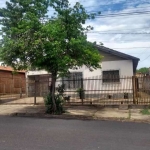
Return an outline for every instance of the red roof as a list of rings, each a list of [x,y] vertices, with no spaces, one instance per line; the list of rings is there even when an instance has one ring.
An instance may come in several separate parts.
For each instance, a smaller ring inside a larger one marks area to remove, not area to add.
[[[9,66],[0,66],[0,70],[7,71],[11,71],[11,72],[15,70],[11,67]],[[24,70],[20,70],[16,72],[24,73],[27,71]]]

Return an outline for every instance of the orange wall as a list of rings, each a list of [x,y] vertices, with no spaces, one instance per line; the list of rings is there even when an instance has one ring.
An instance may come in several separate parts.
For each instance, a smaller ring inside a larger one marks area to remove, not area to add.
[[[12,71],[8,71],[0,70],[0,93],[3,94],[19,94],[22,90],[22,93],[25,93],[26,91],[26,84],[25,73],[21,73],[13,74]]]

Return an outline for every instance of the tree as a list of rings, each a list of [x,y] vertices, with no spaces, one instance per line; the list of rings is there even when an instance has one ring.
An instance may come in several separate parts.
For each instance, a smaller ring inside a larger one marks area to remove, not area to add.
[[[68,0],[50,0],[50,6],[54,8],[55,12],[54,16],[48,19],[45,15],[47,11],[47,2],[43,0],[37,3],[36,0],[28,0],[28,3],[21,2],[21,0],[13,0],[10,2],[14,5],[17,1],[17,5],[9,10],[8,3],[7,4],[7,8],[1,10],[3,19],[8,19],[9,24],[7,25],[2,22],[2,25],[6,28],[3,28],[4,35],[1,44],[1,56],[3,60],[7,64],[12,66],[17,69],[25,69],[29,66],[33,66],[40,69],[45,69],[52,74],[52,82],[51,91],[52,98],[54,105],[54,111],[56,111],[55,98],[54,100],[56,78],[59,76],[63,76],[68,73],[69,69],[79,67],[86,65],[89,69],[92,68],[96,69],[101,67],[99,63],[101,61],[101,57],[99,53],[95,47],[93,43],[88,42],[87,39],[86,32],[92,29],[92,26],[83,27],[87,19],[94,19],[95,14],[87,14],[84,8],[81,4],[77,2],[73,7],[70,6]],[[17,25],[13,25],[13,20],[12,16],[6,13],[7,9],[10,14],[12,10],[16,12],[15,18],[16,17],[18,21]],[[19,11],[15,8],[19,8],[24,10],[22,14],[18,16]],[[41,19],[44,19],[44,22],[42,23]]]
[[[138,73],[146,74],[149,73],[149,68],[145,67],[138,69],[137,72]]]
[[[33,44],[37,37],[35,36],[37,32],[41,29],[41,20],[46,17],[45,14],[47,13],[48,5],[49,4],[47,0],[28,0],[24,1],[18,0],[10,0],[10,2],[6,2],[6,8],[4,8],[0,9],[0,14],[1,20],[0,18],[0,23],[2,26],[2,40],[0,41],[1,47],[1,57],[4,62],[9,65],[18,70],[23,69],[25,69],[32,65],[32,64],[34,57],[34,53]]]

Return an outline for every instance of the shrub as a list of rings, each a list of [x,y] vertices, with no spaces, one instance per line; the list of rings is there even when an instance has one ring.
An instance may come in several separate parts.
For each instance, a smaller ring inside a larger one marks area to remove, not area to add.
[[[84,99],[85,97],[85,90],[82,88],[78,88],[76,92],[77,92],[80,98],[80,99]]]
[[[51,94],[48,94],[44,99],[45,104],[46,108],[46,113],[53,114],[62,114],[64,112],[63,108],[63,104],[64,100],[62,96],[58,94],[55,94],[55,98],[54,96],[56,105],[56,111],[54,111],[53,103]]]

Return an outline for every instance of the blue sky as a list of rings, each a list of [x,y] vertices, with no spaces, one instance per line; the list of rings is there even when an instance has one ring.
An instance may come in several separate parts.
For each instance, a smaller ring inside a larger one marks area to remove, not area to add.
[[[94,28],[94,33],[88,33],[88,40],[91,41],[96,41],[97,43],[102,42],[105,46],[122,52],[140,58],[140,62],[139,63],[138,68],[143,67],[150,67],[150,34],[130,34],[133,33],[150,33],[150,0],[69,0],[71,4],[72,5],[73,5],[77,2],[79,2],[86,8],[87,12],[96,12],[101,11],[101,14],[104,15],[112,14],[116,14],[115,17],[108,17],[108,16],[96,18],[95,20],[90,20],[85,24],[88,25],[92,25]],[[6,0],[0,0],[0,7],[4,7],[5,5]],[[130,13],[130,15],[122,16],[119,15],[123,13]],[[49,16],[53,13],[52,9],[50,7]],[[132,16],[133,12],[139,12],[139,14],[137,15],[133,15]],[[99,34],[99,32],[103,32],[108,33],[106,34]],[[112,34],[108,34],[109,33],[114,33]]]

